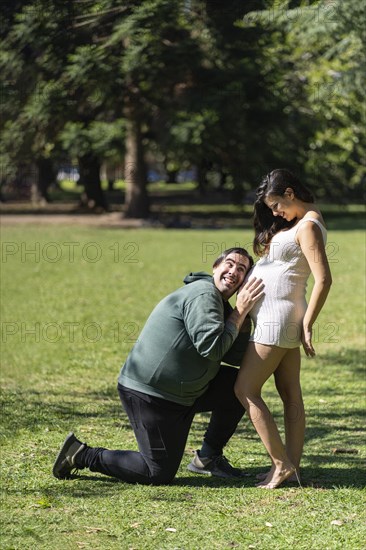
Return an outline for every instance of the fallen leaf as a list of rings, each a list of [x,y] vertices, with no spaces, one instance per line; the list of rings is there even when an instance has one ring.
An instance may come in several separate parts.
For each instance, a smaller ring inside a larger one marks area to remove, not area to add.
[[[85,526],[86,532],[89,533],[94,533],[104,531],[104,532],[108,532],[108,530],[104,528],[96,527],[91,527]]]
[[[335,525],[339,526],[343,525],[343,521],[339,520],[332,520],[331,523],[331,525]]]

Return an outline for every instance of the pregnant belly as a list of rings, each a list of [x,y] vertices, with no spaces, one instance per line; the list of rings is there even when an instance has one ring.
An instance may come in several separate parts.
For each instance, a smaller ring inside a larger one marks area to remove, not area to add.
[[[306,291],[306,282],[302,277],[298,277],[295,273],[290,271],[289,266],[279,262],[264,262],[263,264],[259,263],[255,265],[250,274],[249,279],[254,277],[262,279],[265,286],[264,291],[264,297],[257,304],[257,308],[263,301],[272,300],[288,300],[293,303],[304,299]]]

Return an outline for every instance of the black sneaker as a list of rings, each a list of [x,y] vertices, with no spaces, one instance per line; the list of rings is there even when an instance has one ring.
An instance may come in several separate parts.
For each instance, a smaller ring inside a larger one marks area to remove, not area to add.
[[[232,467],[224,455],[219,455],[215,457],[206,458],[204,457],[200,457],[199,451],[195,451],[195,455],[192,461],[187,467],[189,471],[196,473],[220,477],[223,478],[236,478],[245,477],[247,474],[241,469]]]
[[[53,467],[53,474],[56,478],[61,479],[66,479],[70,477],[72,470],[77,469],[75,465],[75,458],[82,450],[86,448],[86,444],[78,440],[72,432],[69,433],[64,442],[57,457]]]

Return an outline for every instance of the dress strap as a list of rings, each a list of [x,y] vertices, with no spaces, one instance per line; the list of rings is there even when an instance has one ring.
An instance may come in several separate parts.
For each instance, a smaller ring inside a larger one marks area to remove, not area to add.
[[[301,224],[302,225],[304,223],[309,221],[315,223],[321,230],[324,242],[326,242],[327,232],[326,228],[325,227],[318,219],[311,217],[307,218],[304,218],[299,221],[296,225],[296,230],[295,234],[296,234]]]

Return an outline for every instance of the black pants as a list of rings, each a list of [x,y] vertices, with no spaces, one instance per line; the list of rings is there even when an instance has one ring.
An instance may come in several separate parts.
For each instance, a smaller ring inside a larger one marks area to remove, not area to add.
[[[199,412],[213,411],[204,439],[211,447],[220,453],[234,432],[244,413],[244,409],[236,397],[233,389],[238,370],[224,365],[203,395],[191,406],[185,406],[129,389],[119,385],[118,390],[122,404],[129,418],[137,440],[139,451],[109,450],[102,448],[88,448],[77,457],[77,466],[90,468],[90,470],[118,478],[126,482],[146,484],[165,484],[172,481],[179,467],[184,451],[189,431],[195,414]]]

